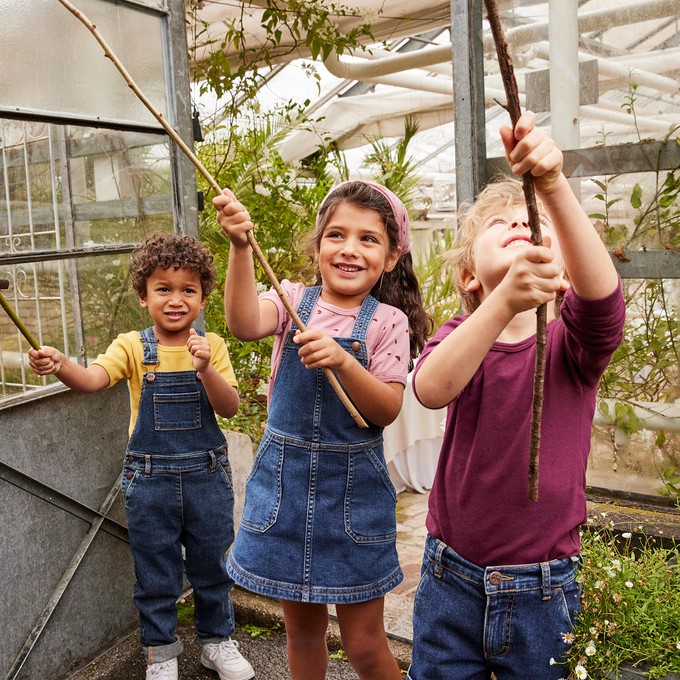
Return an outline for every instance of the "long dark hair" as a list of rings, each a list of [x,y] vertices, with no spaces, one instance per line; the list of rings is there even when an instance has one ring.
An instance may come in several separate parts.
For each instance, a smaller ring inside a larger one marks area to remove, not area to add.
[[[403,311],[408,317],[411,360],[419,355],[433,330],[433,320],[423,307],[419,284],[414,272],[411,253],[407,252],[401,255],[392,271],[383,273],[371,291],[371,295],[381,302],[395,307]],[[359,208],[367,209],[377,212],[385,226],[391,253],[399,247],[399,229],[391,205],[385,196],[363,181],[343,182],[332,190],[322,203],[317,214],[316,226],[311,238],[311,245],[315,253],[320,249],[320,243],[325,227],[338,205],[347,202]],[[315,285],[321,285],[321,273],[317,270]]]

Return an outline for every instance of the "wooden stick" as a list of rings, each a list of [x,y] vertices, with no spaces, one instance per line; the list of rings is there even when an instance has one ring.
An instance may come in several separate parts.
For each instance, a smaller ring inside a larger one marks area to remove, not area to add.
[[[0,291],[0,304],[15,325],[32,347],[37,350],[40,350],[40,345],[34,337],[28,330],[9,304],[3,294]],[[0,281],[0,290],[9,287],[4,285],[5,280]]]
[[[96,27],[84,14],[67,0],[58,1],[88,28],[104,50],[105,56],[109,58],[139,99],[155,118],[208,182],[213,190],[217,195],[222,194],[222,190],[201,162],[159,111],[158,112],[137,85]],[[275,274],[263,253],[252,232],[248,230],[247,235],[248,241],[255,255],[268,277],[286,309],[302,332],[306,329],[281,286]],[[355,421],[361,427],[368,427],[365,421],[344,391],[333,371],[329,368],[323,368],[324,373],[343,404]]]
[[[532,501],[538,501],[539,457],[541,434],[541,420],[545,371],[547,307],[544,302],[537,309],[537,328],[536,357],[533,390],[531,432],[528,484],[528,498]],[[510,113],[513,130],[521,114],[518,90],[511,57],[501,24],[496,0],[485,0],[488,18],[491,28],[497,53],[499,65],[508,102],[504,108]],[[542,239],[540,228],[540,220],[536,201],[533,178],[529,171],[522,176],[522,185],[527,207],[527,211],[531,233],[531,240],[534,245],[541,245]]]

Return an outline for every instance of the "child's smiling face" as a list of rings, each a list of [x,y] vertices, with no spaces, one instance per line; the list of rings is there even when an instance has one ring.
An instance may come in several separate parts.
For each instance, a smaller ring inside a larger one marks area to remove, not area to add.
[[[156,268],[148,278],[146,284],[146,296],[140,296],[140,306],[147,308],[154,323],[154,330],[159,341],[169,344],[175,341],[179,344],[185,344],[189,329],[205,305],[200,276],[192,271],[171,267],[167,269]]]
[[[475,240],[474,249],[475,268],[474,277],[479,284],[482,296],[488,295],[501,281],[519,253],[532,246],[526,204],[513,204],[492,213],[483,223]],[[558,263],[562,263],[562,255],[554,228],[549,218],[541,213],[541,232],[544,239],[543,245],[550,247]]]
[[[360,306],[363,300],[370,292],[384,271],[391,271],[398,260],[400,249],[390,252],[388,235],[379,213],[373,210],[359,207],[345,201],[337,206],[330,217],[322,233],[317,254],[319,269],[323,285],[322,297],[325,301],[340,307],[349,308]]]

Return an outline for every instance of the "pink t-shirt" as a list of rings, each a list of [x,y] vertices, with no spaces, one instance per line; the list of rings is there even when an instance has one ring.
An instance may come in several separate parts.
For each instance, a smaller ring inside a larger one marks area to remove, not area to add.
[[[406,385],[410,355],[410,346],[407,316],[400,310],[390,305],[379,303],[367,333],[366,340],[368,359],[368,371],[381,382],[393,382]],[[334,337],[350,337],[360,307],[345,309],[324,302],[320,295],[306,325],[310,328],[318,329]],[[276,331],[271,363],[272,368],[268,392],[270,398],[280,362],[285,338],[292,325],[292,320],[275,290],[271,289],[259,296],[259,300],[270,300],[277,306],[279,323]],[[281,283],[282,288],[291,301],[292,307],[297,310],[306,288],[304,284],[291,282],[284,279]]]

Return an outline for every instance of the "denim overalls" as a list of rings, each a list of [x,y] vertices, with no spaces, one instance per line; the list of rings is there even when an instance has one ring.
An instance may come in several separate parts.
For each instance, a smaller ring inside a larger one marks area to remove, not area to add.
[[[225,437],[218,427],[213,409],[195,371],[158,372],[158,342],[151,327],[140,333],[144,349],[143,366],[150,368],[144,374],[137,421],[129,441],[124,463],[122,486],[136,577],[134,600],[140,614],[140,637],[149,663],[162,662],[180,655],[182,645],[175,635],[177,617],[176,600],[182,594],[184,569],[194,589],[196,630],[199,643],[221,642],[234,632],[234,620],[230,592],[233,582],[226,572],[225,554],[233,540],[233,491]]]
[[[241,586],[258,593],[287,600],[318,603],[353,603],[376,599],[395,587],[403,578],[396,553],[396,494],[385,467],[381,427],[360,428],[345,409],[321,369],[306,369],[298,354],[299,346],[291,341],[297,327],[294,323],[284,343],[281,361],[271,397],[268,424],[246,485],[245,507],[237,537],[227,562],[229,573]],[[334,338],[365,367],[368,361],[365,338],[379,301],[369,295],[362,304],[350,338]],[[307,288],[297,312],[306,325],[321,291],[320,287]]]

